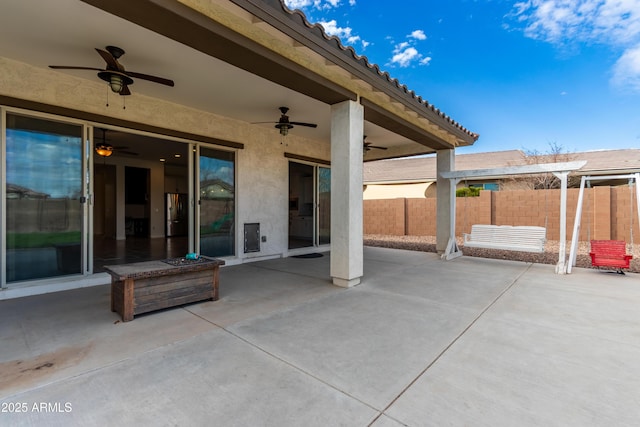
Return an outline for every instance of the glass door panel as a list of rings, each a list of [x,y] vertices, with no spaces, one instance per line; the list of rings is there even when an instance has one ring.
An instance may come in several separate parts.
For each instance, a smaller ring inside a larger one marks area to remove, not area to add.
[[[289,238],[288,249],[294,249],[314,246],[314,205],[315,201],[314,178],[315,168],[311,165],[293,162],[289,162]]]
[[[318,202],[317,210],[318,218],[318,245],[325,245],[330,243],[330,237],[331,201],[331,169],[323,167],[318,167],[318,194],[317,198]]]
[[[82,242],[84,209],[81,203],[83,192],[83,126],[8,113],[6,117],[6,185],[5,195],[6,211],[6,283],[65,275],[82,273]]]
[[[199,254],[215,257],[230,256],[235,255],[235,223],[234,219],[235,209],[235,153],[201,147],[198,164],[199,172],[199,237],[200,243]]]

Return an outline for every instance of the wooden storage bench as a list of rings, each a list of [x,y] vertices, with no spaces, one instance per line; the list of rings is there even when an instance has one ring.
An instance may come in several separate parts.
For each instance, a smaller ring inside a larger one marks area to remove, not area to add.
[[[152,311],[204,300],[218,300],[219,276],[219,267],[225,263],[221,260],[201,256],[199,260],[193,261],[178,258],[161,261],[154,261],[112,266],[105,266],[105,270],[111,275],[111,310],[120,314],[124,322],[133,320],[135,315]]]

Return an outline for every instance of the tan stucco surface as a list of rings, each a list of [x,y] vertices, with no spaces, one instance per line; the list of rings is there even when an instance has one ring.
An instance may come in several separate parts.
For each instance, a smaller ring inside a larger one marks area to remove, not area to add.
[[[122,109],[117,98],[108,108],[105,104],[105,88],[104,84],[25,64],[0,57],[0,67],[4,73],[0,83],[0,94],[7,96],[84,111],[134,122],[142,123],[244,144],[244,149],[237,150],[236,176],[237,182],[237,224],[235,230],[238,247],[237,254],[238,258],[280,255],[287,249],[288,211],[288,160],[283,154],[287,152],[328,161],[331,157],[329,144],[321,141],[305,139],[291,133],[286,139],[286,144],[281,144],[281,138],[277,130],[250,124],[137,94],[127,97],[126,110]],[[261,222],[261,234],[267,237],[259,253],[243,254],[242,223]],[[157,237],[163,229],[163,189],[151,194],[152,234]],[[152,180],[157,181],[159,189],[163,187],[161,176],[153,171],[161,171],[161,166],[144,164],[152,169]]]

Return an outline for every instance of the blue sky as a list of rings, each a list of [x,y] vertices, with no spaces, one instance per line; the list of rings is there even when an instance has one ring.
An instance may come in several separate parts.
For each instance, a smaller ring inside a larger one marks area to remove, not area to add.
[[[568,152],[640,147],[640,0],[397,0],[392,2],[356,0],[284,0],[290,9],[301,9],[312,23],[321,23],[329,34],[336,36],[411,89],[480,137],[473,147],[459,149],[461,153],[518,149],[547,153],[553,143]]]

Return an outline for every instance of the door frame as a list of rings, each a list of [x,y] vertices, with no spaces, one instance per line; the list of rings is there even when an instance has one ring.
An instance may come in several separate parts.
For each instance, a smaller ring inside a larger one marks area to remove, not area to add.
[[[287,226],[287,252],[292,253],[308,252],[311,249],[316,250],[319,248],[328,248],[330,243],[320,243],[320,231],[319,198],[320,190],[319,186],[320,182],[320,168],[332,170],[329,164],[290,158],[288,160],[288,179],[287,192],[289,193],[291,186],[291,175],[289,170],[291,162],[312,167],[313,194],[312,219],[312,245],[296,248],[289,248],[289,241],[291,230],[291,226]],[[287,210],[287,223],[289,223],[289,210]],[[286,200],[289,201],[289,196]]]
[[[81,168],[81,193],[80,198],[82,216],[81,221],[82,226],[80,244],[80,272],[70,277],[79,277],[92,274],[92,257],[93,205],[92,201],[93,191],[93,154],[92,145],[93,127],[86,121],[63,116],[26,109],[0,105],[0,189],[2,189],[0,200],[0,212],[1,216],[0,227],[0,288],[16,289],[38,283],[58,282],[61,276],[52,276],[15,282],[7,283],[7,242],[6,238],[7,228],[7,215],[6,186],[7,182],[6,169],[6,152],[7,114],[13,114],[21,116],[73,125],[81,127],[81,157],[82,161]]]

